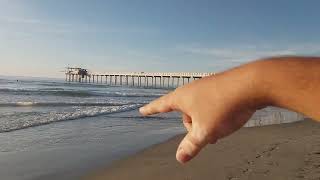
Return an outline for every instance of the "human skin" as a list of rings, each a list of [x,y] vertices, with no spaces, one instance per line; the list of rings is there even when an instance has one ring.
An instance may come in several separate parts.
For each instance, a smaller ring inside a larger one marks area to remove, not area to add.
[[[177,160],[182,163],[186,163],[198,154],[201,149],[209,143],[213,144],[219,139],[231,134],[242,127],[258,109],[264,108],[268,106],[276,106],[302,113],[316,120],[320,120],[320,58],[314,57],[301,57],[290,56],[286,57],[276,57],[256,61],[210,76],[201,79],[176,89],[168,94],[161,97],[140,108],[140,113],[144,115],[149,115],[173,111],[178,111],[182,113],[182,117],[183,123],[188,132],[178,147],[176,155]]]

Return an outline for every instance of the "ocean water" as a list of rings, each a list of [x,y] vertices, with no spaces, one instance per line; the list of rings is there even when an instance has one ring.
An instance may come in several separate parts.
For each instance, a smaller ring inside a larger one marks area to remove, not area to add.
[[[0,132],[8,132],[21,129],[62,121],[74,120],[86,117],[92,117],[134,110],[149,101],[164,94],[168,90],[154,89],[143,89],[119,87],[114,87],[99,85],[77,84],[70,84],[62,82],[50,82],[23,80],[24,81],[8,80],[2,79],[0,82]]]
[[[108,165],[114,160],[129,155],[149,146],[163,141],[179,133],[184,132],[180,122],[179,114],[173,113],[148,117],[139,116],[138,109],[142,105],[170,91],[165,89],[120,87],[92,84],[67,83],[57,80],[25,79],[21,80],[2,78],[0,82],[0,174],[3,179],[75,179],[97,168]]]

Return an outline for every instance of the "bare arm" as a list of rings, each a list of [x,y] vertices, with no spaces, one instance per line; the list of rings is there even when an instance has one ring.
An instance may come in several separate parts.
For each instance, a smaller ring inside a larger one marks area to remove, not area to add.
[[[320,58],[312,57],[305,58],[301,57],[283,57],[281,58],[277,58],[266,60],[267,61],[256,62],[260,72],[258,73],[260,77],[260,84],[264,85],[264,92],[267,96],[266,100],[267,105],[271,105],[285,108],[302,113],[316,120],[320,121]]]
[[[214,76],[206,77],[179,88],[141,108],[140,112],[144,115],[167,112],[174,110],[182,112],[183,122],[188,132],[180,144],[176,155],[178,162],[185,163],[195,156],[207,143],[214,143],[219,139],[224,137],[232,133],[240,128],[246,123],[256,110],[268,106],[276,106],[294,110],[320,121],[320,58],[302,57],[280,57],[261,60],[246,64],[218,74]]]

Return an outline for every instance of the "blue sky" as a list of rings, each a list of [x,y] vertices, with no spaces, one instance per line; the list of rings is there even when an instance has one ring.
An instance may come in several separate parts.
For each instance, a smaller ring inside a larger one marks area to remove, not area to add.
[[[257,58],[276,55],[320,55],[320,10],[320,1],[314,0],[303,1],[299,0],[240,0],[107,0],[0,0],[0,75],[15,75],[57,77],[64,77],[61,71],[66,66],[81,66],[97,72],[108,71],[195,72],[217,72]]]

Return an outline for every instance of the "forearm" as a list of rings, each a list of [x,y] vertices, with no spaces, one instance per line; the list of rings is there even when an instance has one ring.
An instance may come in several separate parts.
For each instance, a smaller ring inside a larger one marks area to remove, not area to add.
[[[282,107],[302,113],[316,120],[320,121],[320,58],[310,57],[281,57],[277,58],[272,58],[248,64],[248,68],[254,68],[256,71],[256,81],[263,97],[264,97],[263,101],[265,105],[268,105]]]

